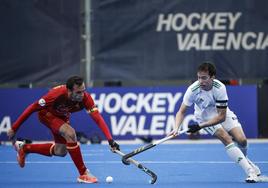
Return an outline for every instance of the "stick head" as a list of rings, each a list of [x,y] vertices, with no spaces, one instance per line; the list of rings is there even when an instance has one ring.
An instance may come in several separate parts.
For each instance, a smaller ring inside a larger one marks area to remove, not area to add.
[[[152,179],[150,180],[150,184],[154,184],[156,182],[157,178],[157,176],[156,175],[152,176]]]
[[[122,163],[126,165],[130,165],[130,163],[123,155],[122,159]]]

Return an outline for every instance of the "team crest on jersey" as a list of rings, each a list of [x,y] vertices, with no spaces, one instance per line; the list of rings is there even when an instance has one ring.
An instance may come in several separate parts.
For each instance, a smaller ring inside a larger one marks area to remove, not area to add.
[[[38,102],[40,106],[45,106],[46,102],[42,97]]]

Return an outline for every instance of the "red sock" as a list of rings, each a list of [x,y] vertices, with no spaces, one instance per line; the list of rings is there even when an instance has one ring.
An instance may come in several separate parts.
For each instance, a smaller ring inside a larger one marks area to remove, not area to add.
[[[43,144],[25,144],[23,147],[23,149],[25,153],[36,153],[47,156],[52,156],[54,153],[54,145],[56,144],[50,143],[47,143]]]
[[[67,144],[67,149],[70,155],[78,170],[80,175],[83,175],[85,172],[87,168],[86,167],[83,161],[83,160],[81,152],[80,147],[77,143],[77,142],[75,143],[67,143],[66,146]]]

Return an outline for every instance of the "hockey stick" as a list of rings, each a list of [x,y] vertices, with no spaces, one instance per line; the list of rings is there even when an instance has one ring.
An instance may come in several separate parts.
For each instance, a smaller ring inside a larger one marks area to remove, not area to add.
[[[261,175],[257,177],[257,182],[264,182],[264,183],[268,182],[268,176],[262,175]]]
[[[155,146],[160,144],[166,141],[175,137],[174,135],[170,135],[164,138],[149,144],[136,149],[131,152],[127,154],[122,157],[122,161],[125,165],[129,165],[128,161],[127,163],[128,158],[132,157],[151,148],[155,147]],[[180,134],[184,133],[188,131],[188,129],[184,129],[186,130],[179,131],[178,134]]]
[[[131,158],[129,158],[127,159],[128,163],[131,163],[138,167],[140,169],[151,177],[150,183],[153,184],[155,183],[157,179],[157,175],[153,172],[144,166],[140,163],[136,161]],[[122,158],[125,154],[118,150],[113,151],[118,154],[119,154]]]

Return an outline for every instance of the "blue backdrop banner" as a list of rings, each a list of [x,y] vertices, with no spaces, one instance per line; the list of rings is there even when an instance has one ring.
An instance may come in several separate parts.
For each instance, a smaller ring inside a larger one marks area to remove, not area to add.
[[[268,40],[268,0],[226,0],[222,1],[208,0],[146,0],[142,1],[134,0],[108,0],[102,1],[96,0],[92,0],[92,33],[94,64],[94,68],[92,74],[95,80],[109,80],[113,79],[122,80],[166,80],[193,79],[196,74],[196,67],[203,61],[207,60],[212,61],[216,64],[218,71],[217,76],[219,79],[242,78],[268,78],[267,56]]]
[[[180,106],[186,87],[139,87],[127,88],[108,87],[104,88],[90,88],[88,89],[109,127],[114,138],[117,139],[131,140],[137,138],[149,136],[156,139],[161,138],[171,131],[174,125],[175,114]],[[49,90],[46,89],[0,89],[0,96],[1,100],[0,109],[0,140],[7,140],[6,133],[10,126],[28,105],[37,100]],[[248,138],[256,138],[258,134],[257,129],[257,97],[256,86],[235,86],[228,87],[229,101],[229,106],[237,115]],[[28,138],[35,140],[48,140],[52,139],[49,130],[37,120],[37,114],[33,114],[20,128],[17,136]],[[83,132],[89,137],[96,135],[104,137],[96,124],[92,120],[85,111],[73,113],[71,119],[72,126],[79,132]],[[194,121],[193,108],[188,111],[182,126],[182,128],[187,128],[189,122]],[[201,138],[211,138],[211,137],[201,130]],[[188,135],[183,135],[179,138],[185,139],[188,138]]]

